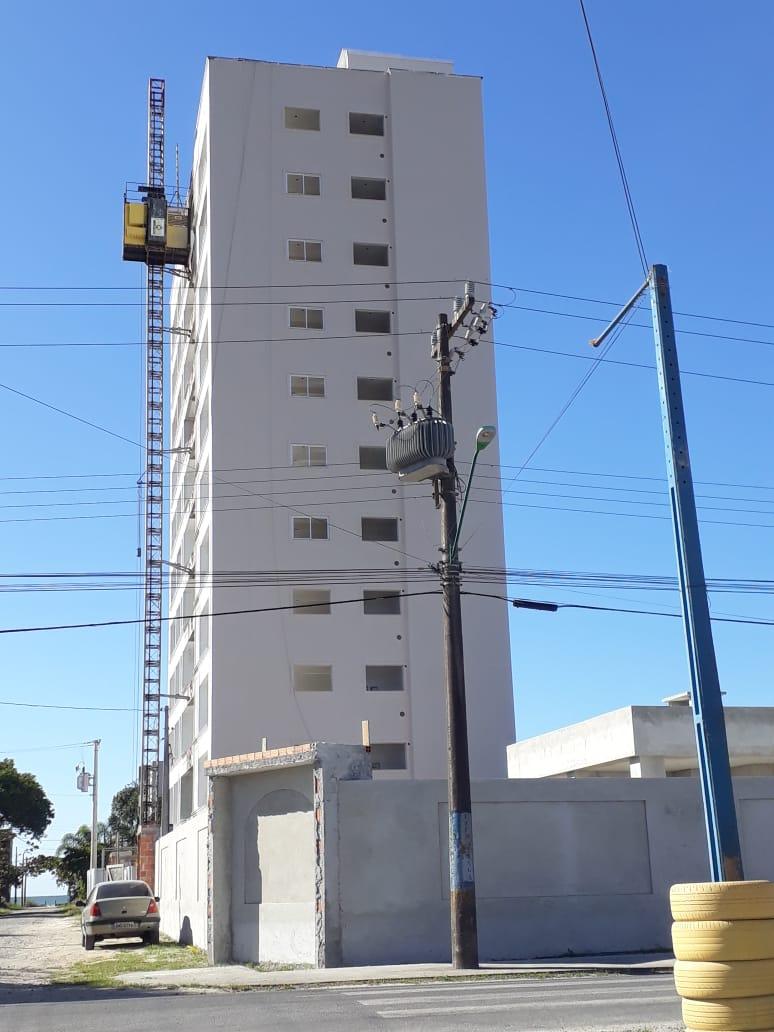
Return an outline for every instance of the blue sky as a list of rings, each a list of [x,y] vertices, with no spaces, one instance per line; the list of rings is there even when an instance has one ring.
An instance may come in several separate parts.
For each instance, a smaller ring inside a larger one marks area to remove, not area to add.
[[[142,271],[120,261],[120,205],[124,182],[144,175],[146,80],[153,74],[167,79],[168,143],[179,141],[185,182],[204,59],[209,54],[332,65],[341,46],[453,59],[459,72],[484,76],[493,281],[522,288],[497,325],[498,340],[520,348],[497,347],[502,461],[517,471],[585,371],[588,363],[521,347],[587,355],[594,322],[522,310],[531,307],[604,318],[613,308],[528,291],[624,302],[642,279],[576,0],[490,2],[469,3],[392,1],[388,9],[348,2],[281,5],[196,2],[143,19],[143,11],[75,1],[12,5],[4,14],[5,51],[0,78],[4,98],[3,227],[0,286],[139,286]],[[630,4],[587,0],[649,259],[669,265],[676,310],[769,322],[772,147],[766,100],[772,91],[770,51],[774,12],[767,2]],[[660,481],[607,478],[589,473],[662,477],[664,460],[655,372],[613,365],[600,368],[541,449],[512,488],[585,500],[507,493],[508,565],[519,568],[672,575],[675,569],[668,520],[567,511],[575,508],[666,516]],[[132,513],[140,450],[0,389],[0,491],[47,490],[49,494],[5,494],[0,503],[1,572],[135,569],[137,527]],[[512,626],[517,728],[521,737],[629,703],[654,703],[688,685],[680,621],[568,610],[558,615],[514,612]],[[686,375],[684,385],[695,478],[700,481],[753,487],[706,486],[703,541],[708,577],[772,578],[773,485],[769,459],[772,387]],[[89,800],[75,791],[75,764],[90,751],[62,746],[99,736],[103,741],[103,815],[113,794],[135,773],[135,717],[129,713],[73,712],[0,706],[0,751],[39,775],[58,811],[46,847],[89,818]],[[0,700],[133,707],[137,689],[135,629],[3,636]],[[0,347],[0,382],[140,440],[140,349]],[[143,320],[136,292],[1,291],[0,344],[140,340]],[[771,629],[721,623],[715,627],[718,661],[729,704],[770,703]],[[129,591],[0,595],[0,626],[134,617],[138,599]],[[774,350],[765,344],[698,336],[678,337],[683,369],[774,382]],[[552,587],[532,594],[566,601],[674,608],[674,595],[598,590],[591,594]],[[766,596],[722,595],[713,597],[714,612],[773,617],[774,605]],[[648,329],[630,328],[610,356],[652,365],[654,345]],[[683,329],[774,341],[772,329],[681,318]],[[29,504],[115,499],[116,505],[30,508]],[[113,487],[90,495],[64,488]],[[75,300],[100,301],[105,307],[71,305]],[[451,146],[465,147],[465,126]]]

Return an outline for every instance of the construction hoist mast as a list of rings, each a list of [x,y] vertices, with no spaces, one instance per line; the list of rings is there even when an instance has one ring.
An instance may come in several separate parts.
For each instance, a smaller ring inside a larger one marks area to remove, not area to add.
[[[140,784],[140,826],[158,825],[160,818],[159,763],[160,756],[162,599],[163,491],[164,372],[163,367],[164,319],[164,264],[147,263],[146,326],[145,500],[144,563],[143,685]],[[149,215],[151,223],[158,218],[152,211],[159,197],[164,201],[164,146],[165,84],[163,80],[150,79],[148,94],[148,139],[147,158]]]
[[[144,491],[144,598],[141,751],[139,791],[140,842],[139,877],[153,883],[153,850],[160,820],[160,802],[162,614],[164,420],[164,265],[189,265],[189,213],[187,208],[169,205],[165,188],[165,82],[161,79],[149,79],[148,91],[147,183],[125,193],[123,255],[125,260],[145,262],[147,268],[145,366],[145,468],[143,477]]]

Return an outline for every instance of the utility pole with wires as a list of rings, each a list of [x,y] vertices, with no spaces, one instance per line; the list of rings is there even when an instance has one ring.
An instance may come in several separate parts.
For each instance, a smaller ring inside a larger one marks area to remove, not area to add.
[[[432,356],[439,366],[439,406],[437,415],[422,405],[418,394],[414,392],[414,411],[410,414],[403,411],[399,400],[394,403],[398,419],[386,425],[374,417],[375,427],[392,426],[393,432],[386,449],[387,467],[409,483],[432,479],[435,503],[441,514],[441,559],[437,566],[442,588],[444,669],[447,729],[451,951],[453,967],[460,969],[478,968],[478,947],[469,754],[460,589],[461,566],[457,550],[460,527],[457,517],[458,478],[455,461],[451,382],[454,371],[454,359],[462,360],[465,345],[477,346],[495,312],[487,302],[482,304],[468,326],[465,322],[475,306],[474,284],[466,283],[464,299],[456,298],[451,323],[445,313],[440,314],[432,339]],[[477,437],[477,453],[494,438],[494,427],[483,427]],[[464,345],[452,348],[452,337],[464,329]]]

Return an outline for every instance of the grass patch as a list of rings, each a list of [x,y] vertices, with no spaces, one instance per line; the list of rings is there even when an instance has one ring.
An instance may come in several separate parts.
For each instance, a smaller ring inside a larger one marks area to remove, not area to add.
[[[52,984],[65,985],[84,985],[96,988],[124,988],[123,984],[116,981],[116,976],[126,973],[203,967],[207,965],[207,955],[201,950],[192,946],[182,946],[172,942],[162,942],[157,946],[148,946],[132,943],[111,943],[109,940],[97,945],[89,958],[54,976]]]

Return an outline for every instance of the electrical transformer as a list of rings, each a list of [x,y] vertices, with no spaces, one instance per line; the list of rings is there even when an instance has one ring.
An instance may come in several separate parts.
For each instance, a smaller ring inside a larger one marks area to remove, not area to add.
[[[452,424],[442,418],[434,416],[408,423],[393,434],[388,440],[386,446],[386,463],[389,470],[399,475],[402,480],[409,482],[417,482],[433,478],[448,472],[447,460],[454,456],[454,432]]]

